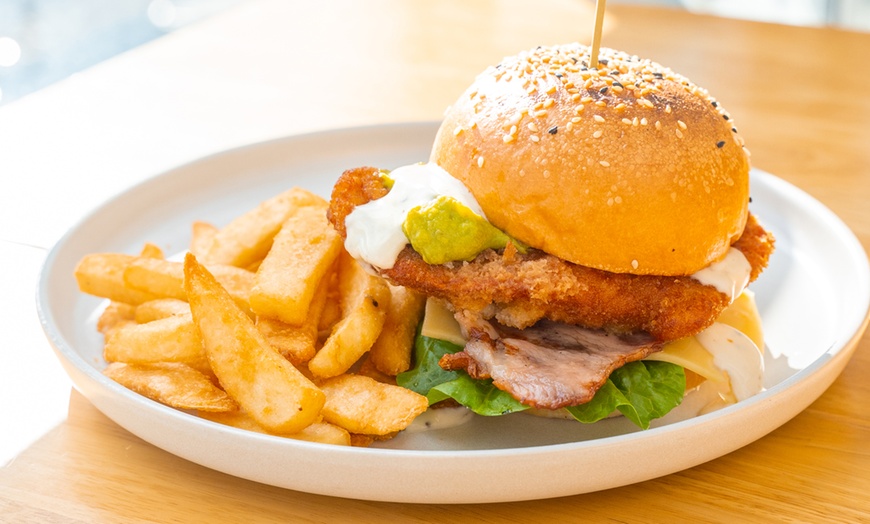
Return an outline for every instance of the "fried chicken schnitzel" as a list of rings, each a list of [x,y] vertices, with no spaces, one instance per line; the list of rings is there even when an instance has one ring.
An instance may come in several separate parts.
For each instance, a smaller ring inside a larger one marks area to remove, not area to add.
[[[646,332],[657,341],[672,340],[696,334],[712,324],[732,298],[690,276],[636,275],[603,271],[574,264],[535,249],[522,254],[509,247],[499,252],[488,248],[470,262],[456,262],[440,265],[428,265],[409,245],[401,252],[393,268],[380,270],[380,274],[395,284],[408,287],[428,295],[446,299],[455,309],[480,312],[484,318],[495,318],[500,324],[520,329],[528,327],[543,319],[618,333]],[[376,168],[362,167],[346,171],[335,185],[328,213],[330,221],[342,237],[346,236],[345,219],[355,207],[384,196],[387,192]],[[743,235],[731,246],[743,253],[751,267],[750,281],[755,280],[765,267],[773,250],[773,238],[750,213]]]

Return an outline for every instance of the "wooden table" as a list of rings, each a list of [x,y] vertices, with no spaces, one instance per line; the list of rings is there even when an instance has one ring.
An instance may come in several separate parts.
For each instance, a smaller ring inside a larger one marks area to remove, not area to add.
[[[40,332],[33,306],[33,291],[45,250],[84,213],[118,191],[166,169],[216,151],[289,134],[363,124],[435,120],[481,69],[502,57],[539,44],[590,40],[593,3],[563,0],[479,2],[443,1],[293,2],[251,0],[220,15],[143,46],[0,109],[0,319],[3,339],[0,357],[0,522],[268,521],[434,521],[469,519],[515,521],[601,519],[624,521],[730,521],[751,515],[761,521],[870,521],[870,341],[865,335],[845,372],[819,400],[769,436],[721,458],[683,472],[623,488],[559,499],[480,506],[403,505],[338,499],[278,489],[208,470],[153,447],[116,426],[71,387]],[[870,73],[865,64],[870,35],[823,29],[796,28],[699,16],[664,9],[612,6],[606,19],[604,44],[654,59],[684,74],[714,93],[737,119],[756,165],[802,188],[831,208],[870,246]]]

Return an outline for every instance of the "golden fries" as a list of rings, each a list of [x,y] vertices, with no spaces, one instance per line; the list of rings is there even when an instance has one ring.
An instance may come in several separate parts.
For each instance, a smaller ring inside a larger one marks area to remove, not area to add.
[[[103,373],[122,385],[151,399],[179,409],[193,409],[209,412],[230,412],[238,409],[238,404],[223,391],[214,385],[206,375],[183,363],[163,362],[148,364],[128,364],[115,362],[108,365]]]
[[[369,274],[345,252],[340,238],[327,222],[325,200],[300,189],[293,189],[268,200],[219,229],[207,222],[194,222],[185,262],[167,261],[157,244],[145,244],[138,256],[103,252],[84,256],[74,271],[81,291],[109,300],[97,321],[97,328],[104,336],[105,375],[137,393],[177,409],[194,410],[201,417],[233,427],[316,443],[363,446],[395,435],[428,406],[425,398],[395,385],[395,374],[408,369],[414,336],[424,300],[401,288],[390,288],[383,279]]]
[[[381,372],[394,377],[410,368],[411,358],[417,326],[422,317],[426,301],[425,296],[402,287],[390,285],[391,299],[382,331],[369,352],[369,361]]]
[[[238,217],[216,232],[206,253],[205,261],[211,264],[215,263],[233,265],[239,267],[247,267],[265,257],[271,247],[273,239],[291,212],[300,207],[324,203],[322,198],[302,189],[294,188],[264,202],[250,211]]]
[[[210,223],[201,221],[195,221],[192,225],[191,238],[188,250],[199,259],[205,260],[208,252],[212,245],[218,230],[215,226]]]
[[[142,324],[129,324],[115,329],[107,339],[104,348],[104,359],[109,362],[122,362],[136,364],[148,364],[160,362],[182,362],[201,370],[209,368],[200,338],[190,314],[170,317]]]
[[[228,293],[206,269],[198,263],[192,254],[188,254],[184,261],[185,285],[191,310],[213,371],[226,391],[261,425],[270,430],[285,433],[295,433],[310,425],[318,416],[324,402],[324,394],[289,362],[272,349],[250,319],[235,303]]]
[[[254,286],[250,295],[250,306],[257,315],[272,317],[291,325],[300,325],[305,322],[316,288],[336,259],[341,249],[341,239],[327,222],[325,204],[298,208],[289,216],[276,236],[272,247],[257,270]]]
[[[289,325],[277,319],[266,317],[257,317],[257,327],[266,338],[271,346],[294,364],[301,364],[310,360],[315,355],[318,336],[318,329],[319,319],[327,300],[329,279],[325,278],[320,283],[311,302],[305,322],[299,326]]]
[[[346,446],[351,444],[351,436],[347,430],[323,421],[313,423],[297,433],[280,434],[280,436],[299,440]],[[232,412],[206,412],[199,414],[203,418],[226,425],[259,433],[274,434],[261,426],[251,417],[243,411],[236,411]]]
[[[130,261],[124,270],[123,275],[125,283],[132,288],[148,291],[164,298],[175,298],[181,300],[188,299],[183,287],[184,272],[182,264],[178,262],[149,258],[140,257]],[[225,288],[237,303],[250,315],[249,298],[254,279],[254,273],[237,267],[219,264],[211,266],[209,270]]]
[[[429,401],[424,396],[404,388],[378,382],[368,377],[347,374],[327,380],[320,386],[326,395],[326,402],[323,408],[323,416],[326,421],[342,427],[353,433],[372,435],[387,435],[405,429],[415,417],[427,409]]]
[[[87,254],[75,268],[74,273],[80,290],[85,293],[128,304],[138,304],[159,298],[159,295],[131,287],[124,281],[124,272],[127,266],[138,257],[129,255],[110,253]]]
[[[390,298],[390,291],[385,281],[366,272],[359,263],[348,255],[342,254],[339,266],[339,286],[344,317],[338,322],[322,347],[308,363],[309,370],[317,377],[324,378],[333,377],[345,372],[367,352],[380,334],[383,327]]]
[[[186,301],[172,298],[163,298],[143,303],[133,309],[133,318],[137,323],[141,324],[177,315],[190,314],[190,308]]]

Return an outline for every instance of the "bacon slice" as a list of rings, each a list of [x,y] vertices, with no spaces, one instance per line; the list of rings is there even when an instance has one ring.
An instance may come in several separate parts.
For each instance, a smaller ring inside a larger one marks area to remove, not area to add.
[[[663,344],[655,341],[650,335],[641,333],[616,335],[572,325],[542,320],[531,327],[521,330],[485,320],[480,314],[469,311],[461,311],[455,315],[469,341],[463,351],[443,356],[439,363],[442,368],[450,370],[463,369],[476,379],[492,378],[495,386],[507,392],[524,404],[541,409],[556,409],[588,402],[609,377],[612,371],[629,362],[639,360],[661,349]]]

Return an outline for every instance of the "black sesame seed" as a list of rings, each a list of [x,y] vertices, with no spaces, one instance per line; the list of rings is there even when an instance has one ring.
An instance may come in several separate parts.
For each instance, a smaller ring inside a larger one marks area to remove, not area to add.
[[[547,130],[548,134],[555,135],[558,131],[558,126],[554,126]]]
[[[732,132],[737,133],[737,129],[736,127],[732,127],[731,130]]]
[[[578,59],[576,57],[571,57],[571,59],[575,65],[578,61]]]
[[[604,94],[607,92],[608,88],[608,87],[604,86],[606,87],[602,87],[599,91],[599,93]]]
[[[723,114],[723,118],[726,120],[729,120],[730,119],[729,115],[725,114]]]
[[[661,79],[663,78],[663,74],[659,72],[655,72],[654,71],[653,76],[659,79]]]
[[[607,66],[609,61],[606,59],[599,59],[599,63],[604,64],[602,65]]]
[[[750,204],[751,202],[752,204],[752,197],[750,196],[748,200]]]
[[[725,141],[720,141],[716,143],[717,148],[721,148],[725,145]]]
[[[718,107],[718,102],[714,100],[713,102],[712,100],[712,105],[714,108]]]
[[[622,87],[624,87],[620,82],[616,81],[614,81],[613,84],[613,86]]]
[[[564,76],[560,73],[556,73],[555,75],[556,77],[561,79]]]

